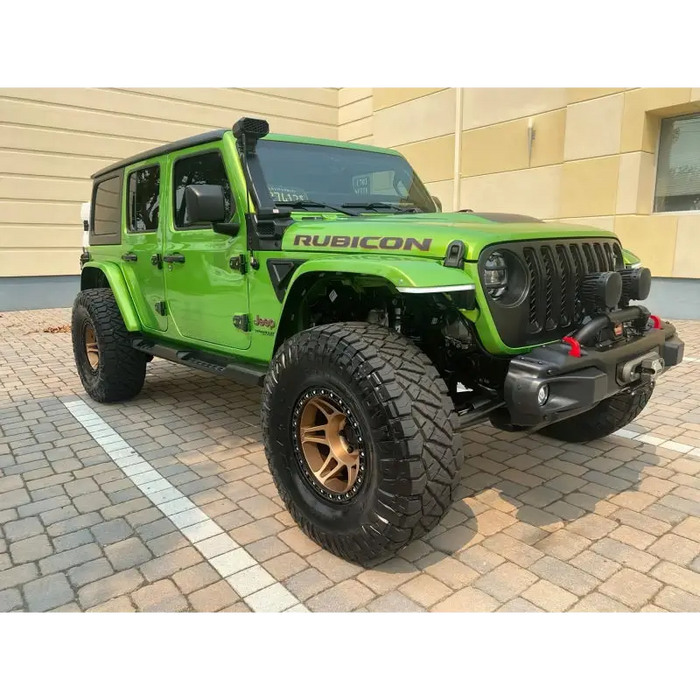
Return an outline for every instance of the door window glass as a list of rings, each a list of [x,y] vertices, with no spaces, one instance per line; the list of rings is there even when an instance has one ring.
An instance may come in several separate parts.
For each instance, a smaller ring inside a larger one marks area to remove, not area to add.
[[[157,230],[159,220],[160,168],[157,164],[131,173],[128,180],[129,203],[128,222],[128,231],[133,232],[148,232]]]
[[[220,151],[198,154],[191,157],[176,160],[174,168],[174,220],[176,228],[186,228],[194,225],[188,214],[184,194],[186,187],[190,185],[208,184],[209,185],[221,185],[224,194],[226,221],[230,220],[234,209],[231,189]]]

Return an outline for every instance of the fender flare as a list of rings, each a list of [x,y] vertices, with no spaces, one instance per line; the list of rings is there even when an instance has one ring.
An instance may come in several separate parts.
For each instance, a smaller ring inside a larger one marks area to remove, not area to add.
[[[626,266],[631,267],[638,267],[641,263],[641,259],[637,256],[631,251],[627,249],[623,248],[623,260]]]
[[[472,277],[465,269],[445,267],[437,260],[424,260],[394,256],[383,256],[375,255],[366,257],[343,255],[329,255],[306,260],[295,270],[287,286],[282,305],[278,330],[284,329],[285,322],[294,311],[290,308],[297,303],[298,291],[306,286],[306,281],[312,277],[316,278],[322,274],[338,274],[359,277],[372,277],[384,280],[401,294],[442,293],[473,291],[476,286]],[[275,348],[280,344],[279,332],[275,342]]]
[[[403,258],[396,256],[374,256],[368,257],[339,255],[309,259],[297,268],[289,283],[284,301],[286,303],[295,284],[303,276],[313,272],[342,273],[383,278],[389,282],[400,292],[406,293],[427,292],[440,288],[462,288],[466,287],[475,288],[475,284],[470,274],[463,269],[443,266],[440,260],[422,260],[414,258]]]
[[[81,291],[103,285],[94,285],[89,282],[90,276],[95,274],[86,271],[91,270],[97,270],[103,274],[108,286],[112,291],[128,332],[141,332],[141,325],[123,275],[119,266],[111,262],[99,262],[91,261],[84,264],[81,274]]]

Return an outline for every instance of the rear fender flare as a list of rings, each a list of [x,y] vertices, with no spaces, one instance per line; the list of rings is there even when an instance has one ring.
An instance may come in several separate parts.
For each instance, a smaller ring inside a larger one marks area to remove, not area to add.
[[[81,275],[81,290],[103,287],[109,287],[113,293],[127,330],[131,332],[141,332],[141,325],[134,305],[122,273],[118,265],[110,262],[92,262],[85,263]]]

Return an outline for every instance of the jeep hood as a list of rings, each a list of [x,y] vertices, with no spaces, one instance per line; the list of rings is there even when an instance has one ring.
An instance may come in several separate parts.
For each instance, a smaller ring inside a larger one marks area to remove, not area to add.
[[[476,214],[456,213],[434,214],[396,214],[362,215],[357,217],[322,215],[306,214],[286,230],[282,246],[284,251],[307,252],[358,253],[362,254],[375,253],[394,255],[413,255],[435,258],[443,258],[450,243],[459,239],[466,245],[466,261],[476,261],[483,248],[499,241],[507,241],[566,238],[616,238],[613,233],[587,226],[543,222],[532,218],[506,214]]]

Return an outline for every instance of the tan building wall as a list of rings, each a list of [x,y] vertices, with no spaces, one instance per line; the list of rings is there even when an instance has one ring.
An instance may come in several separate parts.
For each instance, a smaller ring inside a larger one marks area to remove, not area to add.
[[[116,160],[172,140],[231,124],[243,113],[266,117],[274,131],[395,147],[408,158],[446,211],[453,209],[454,181],[458,182],[457,207],[529,214],[548,220],[575,221],[614,230],[626,246],[638,254],[657,276],[700,278],[700,213],[652,214],[659,126],[663,117],[700,111],[700,88],[533,89],[411,88],[145,89],[0,89],[0,278],[77,274],[81,234],[80,203],[90,198],[90,174]],[[528,127],[534,127],[535,138],[528,150]]]
[[[338,140],[362,143],[372,143],[373,127],[373,109],[372,88],[340,88],[338,98]]]
[[[80,204],[90,198],[90,175],[114,161],[167,142],[217,128],[230,126],[240,115],[267,117],[273,131],[326,138],[338,138],[338,92],[337,88],[263,89],[0,89],[0,277],[16,277],[79,274],[78,258],[81,242]]]
[[[341,100],[347,91],[348,106],[363,104],[362,115],[367,113],[367,102],[372,101],[372,116],[362,118],[361,141],[396,148],[407,156],[433,194],[441,199],[445,211],[452,209],[455,174],[459,183],[459,208],[528,214],[547,220],[581,223],[616,231],[624,245],[640,256],[656,276],[700,278],[700,213],[652,213],[659,129],[662,118],[700,111],[700,88],[518,88],[496,89],[376,88],[364,91],[341,88]],[[461,91],[461,133],[456,129],[457,97]],[[455,170],[455,133],[460,139],[458,163]],[[343,127],[356,140],[352,126],[361,122],[356,120]],[[533,146],[529,149],[528,127],[534,128]],[[353,101],[350,91],[363,97],[362,103]]]

